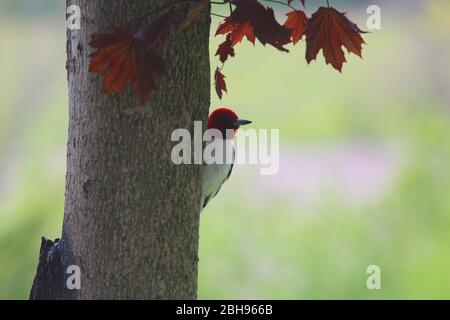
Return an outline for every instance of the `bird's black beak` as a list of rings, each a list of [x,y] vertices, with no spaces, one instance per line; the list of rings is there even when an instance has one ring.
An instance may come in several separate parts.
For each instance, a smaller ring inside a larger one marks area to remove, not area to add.
[[[234,121],[233,124],[236,127],[238,127],[251,124],[252,122],[252,121],[240,119],[238,119]]]

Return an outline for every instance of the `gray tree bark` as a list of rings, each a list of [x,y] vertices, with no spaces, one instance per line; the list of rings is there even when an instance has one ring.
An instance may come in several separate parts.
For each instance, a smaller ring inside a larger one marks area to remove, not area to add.
[[[81,30],[68,31],[67,50],[67,64],[69,88],[69,107],[70,111],[64,220],[61,240],[51,241],[43,238],[37,273],[30,296],[33,299],[196,299],[199,231],[199,208],[201,192],[201,166],[191,165],[174,166],[170,157],[173,144],[170,140],[172,131],[179,127],[193,130],[194,119],[206,122],[210,100],[209,34],[210,19],[208,11],[189,28],[177,34],[175,39],[163,53],[170,76],[158,81],[158,87],[148,103],[141,105],[129,89],[122,95],[106,96],[102,94],[102,80],[99,76],[88,73],[89,55],[92,51],[88,44],[93,34],[110,31],[117,25],[134,32],[138,27],[138,20],[145,14],[174,1],[172,0],[68,0],[66,5],[78,5],[82,11]],[[66,272],[69,265],[78,265],[81,271],[81,290],[69,290],[65,284],[69,276]],[[145,24],[155,18],[156,14],[146,19]]]

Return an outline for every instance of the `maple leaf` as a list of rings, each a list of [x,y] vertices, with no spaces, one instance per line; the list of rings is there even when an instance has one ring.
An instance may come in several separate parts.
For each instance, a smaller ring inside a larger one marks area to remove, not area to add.
[[[229,17],[225,18],[218,30],[218,34],[224,34],[225,30],[234,29],[241,25],[245,24],[244,35],[248,35],[247,38],[251,39],[253,34],[263,45],[269,44],[282,51],[289,52],[283,46],[290,42],[290,32],[287,30],[276,21],[273,9],[269,8],[266,8],[256,0],[233,0],[231,1],[236,7]],[[239,36],[243,33],[236,33],[235,37]],[[240,42],[232,40],[232,42]],[[243,36],[239,38],[242,40]]]
[[[286,14],[288,18],[284,24],[284,27],[290,31],[292,41],[294,45],[301,39],[304,34],[306,26],[308,22],[308,19],[306,15],[303,11],[299,11],[296,10],[289,12]]]
[[[146,102],[149,98],[150,95],[155,88],[155,75],[163,76],[167,75],[164,66],[164,61],[156,52],[151,49],[145,49],[141,46],[137,46],[136,50],[137,60],[137,70],[135,75],[132,79],[132,87],[133,91],[140,99],[142,103]]]
[[[146,101],[154,87],[154,75],[164,75],[165,72],[162,59],[159,56],[153,49],[146,49],[143,42],[136,39],[135,35],[121,28],[115,28],[113,32],[100,34],[92,38],[89,44],[97,50],[90,55],[89,73],[98,73],[104,77],[103,86],[103,94],[120,93],[124,91],[128,83],[131,83],[133,91],[140,99],[142,103]]]
[[[181,22],[182,21],[182,17],[180,12],[169,12],[157,18],[154,22],[147,26],[143,27],[138,30],[134,36],[136,40],[148,49],[156,48],[158,47],[167,45],[171,40],[174,34],[174,32]]]
[[[327,64],[331,64],[336,69],[341,72],[343,65],[346,60],[342,45],[349,51],[362,58],[362,44],[365,43],[360,33],[365,33],[358,26],[352,22],[342,13],[333,8],[321,7],[313,15],[309,21],[305,31],[307,44],[306,55],[306,59],[308,63],[316,59],[318,53],[322,49]]]
[[[192,6],[188,12],[186,17],[182,23],[180,25],[180,30],[182,30],[186,28],[192,24],[208,6],[210,2],[210,0],[197,0],[197,2]]]
[[[229,56],[235,57],[235,52],[232,43],[231,38],[231,34],[228,34],[225,41],[221,44],[220,44],[218,49],[216,53],[216,56],[219,56],[220,61],[223,63],[227,60]]]
[[[215,88],[216,92],[220,99],[222,99],[223,93],[223,92],[227,92],[227,89],[225,80],[225,76],[222,74],[220,69],[218,67],[215,72],[215,77],[214,75],[215,81]]]
[[[166,75],[164,67],[164,63],[160,56],[156,53],[155,49],[164,45],[166,45],[170,42],[176,28],[182,20],[181,12],[169,12],[160,16],[152,23],[139,29],[135,34],[133,34],[121,28],[115,28],[113,32],[108,33],[104,33],[92,38],[90,45],[97,50],[90,55],[91,59],[89,68],[89,72],[101,74],[104,78],[103,87],[104,94],[120,93],[124,91],[128,83],[130,83],[134,94],[137,95],[142,103],[148,100],[151,93],[155,88],[155,76]]]
[[[217,28],[216,36],[220,34],[229,34],[233,48],[237,43],[241,42],[244,37],[245,36],[249,42],[255,43],[255,37],[252,26],[251,27],[250,21],[242,24],[233,23],[225,19],[225,21],[219,25],[218,30]]]
[[[105,77],[103,85],[103,92],[106,94],[124,91],[127,82],[135,75],[137,62],[133,35],[125,30],[116,27],[112,33],[105,33],[91,39],[90,45],[98,50],[90,55],[90,61],[89,72],[98,73]],[[126,66],[128,72],[123,72]]]

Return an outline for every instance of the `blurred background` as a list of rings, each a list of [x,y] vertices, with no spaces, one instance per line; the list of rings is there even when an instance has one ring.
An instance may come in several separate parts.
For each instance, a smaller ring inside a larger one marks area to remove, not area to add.
[[[367,5],[378,4],[382,10],[382,28],[365,35],[364,60],[351,55],[341,75],[325,64],[322,58],[308,66],[304,58],[304,41],[285,54],[269,47],[244,43],[237,47],[237,57],[226,64],[224,71],[228,81],[229,94],[220,102],[212,92],[212,107],[233,106],[242,117],[254,120],[254,128],[280,128],[281,147],[279,175],[261,177],[258,166],[237,166],[231,179],[202,214],[200,243],[199,298],[218,299],[240,298],[313,299],[450,298],[450,62],[450,2],[446,0],[422,1],[340,1],[331,1],[339,11],[347,11],[349,18],[365,29]],[[35,272],[41,236],[55,238],[60,236],[63,213],[68,104],[65,62],[65,3],[59,0],[0,0],[0,299],[27,299]],[[377,264],[381,269],[381,290],[368,290],[366,268]],[[213,56],[221,38],[212,38],[211,47],[213,71],[219,61]],[[307,1],[308,15],[325,1]],[[277,13],[281,21],[286,10],[279,7]],[[212,31],[220,20],[214,17]]]

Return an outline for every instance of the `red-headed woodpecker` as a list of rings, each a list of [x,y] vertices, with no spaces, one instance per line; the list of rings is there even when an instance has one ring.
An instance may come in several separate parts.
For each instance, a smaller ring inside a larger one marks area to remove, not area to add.
[[[239,119],[236,113],[230,109],[220,108],[210,114],[208,121],[208,130],[215,129],[221,133],[223,144],[223,154],[226,158],[228,153],[231,157],[229,161],[223,161],[219,163],[210,163],[205,165],[203,170],[201,207],[204,208],[212,198],[216,196],[223,184],[231,175],[235,160],[235,152],[233,144],[233,140],[240,126],[246,125],[251,123],[251,121]],[[213,142],[218,142],[216,137],[211,139],[211,141],[206,144],[205,149]]]

